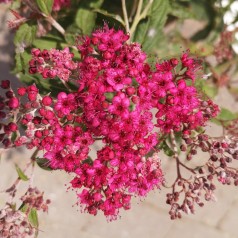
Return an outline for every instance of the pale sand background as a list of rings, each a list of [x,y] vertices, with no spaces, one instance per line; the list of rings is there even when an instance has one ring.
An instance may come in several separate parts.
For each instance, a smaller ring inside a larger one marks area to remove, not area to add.
[[[76,196],[74,192],[66,192],[66,185],[70,180],[70,176],[62,172],[57,171],[52,173],[37,168],[34,181],[38,188],[46,192],[44,194],[52,200],[48,215],[46,214],[40,215],[40,238],[112,238],[171,238],[199,238],[203,237],[216,238],[238,238],[238,188],[234,187],[222,187],[221,184],[217,190],[218,201],[215,203],[207,203],[204,208],[198,208],[195,215],[186,216],[182,220],[170,221],[168,214],[169,207],[165,203],[165,196],[167,190],[152,192],[144,202],[134,199],[131,211],[121,212],[121,219],[115,222],[107,223],[103,215],[98,215],[94,217],[87,214],[81,214],[76,207],[72,207],[76,200]],[[6,26],[6,8],[0,4],[0,80],[5,79],[11,79],[15,86],[20,84],[9,72],[10,69],[11,55],[14,49],[12,45],[12,37],[9,33]],[[0,190],[9,187],[16,178],[16,174],[12,160],[16,161],[20,165],[24,165],[26,159],[29,158],[30,153],[23,150],[11,151],[1,159],[0,166]],[[231,109],[238,109],[237,105],[225,89],[221,89],[222,92],[216,100],[219,104],[227,107]],[[162,163],[168,177],[172,177],[175,171],[173,162],[163,158]],[[209,131],[214,134],[220,134],[220,129],[214,126],[209,128]],[[5,196],[0,194],[0,207],[4,206]],[[184,29],[190,31],[191,24],[188,21]]]

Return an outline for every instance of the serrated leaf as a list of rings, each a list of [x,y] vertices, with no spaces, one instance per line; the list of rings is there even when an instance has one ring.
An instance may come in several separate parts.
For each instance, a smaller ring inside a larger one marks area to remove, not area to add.
[[[53,170],[52,169],[49,164],[49,160],[45,158],[38,158],[40,157],[36,158],[36,162],[39,167],[45,170],[49,171]]]
[[[35,208],[31,208],[30,213],[29,211],[28,219],[31,224],[33,227],[38,228],[39,224],[37,210]]]
[[[20,179],[24,181],[28,181],[29,179],[25,174],[20,168],[18,165],[15,165],[16,170],[18,175]]]
[[[116,14],[110,13],[105,10],[101,9],[96,9],[93,11],[101,14],[107,17],[108,17],[112,18],[116,20],[123,25],[125,25],[124,21],[121,17],[121,16]]]
[[[32,44],[36,36],[37,26],[35,25],[30,25],[27,23],[23,24],[22,24],[17,31],[14,38],[14,43],[16,47],[16,51],[19,52],[24,52],[24,49]]]
[[[145,51],[151,51],[156,45],[159,41],[163,34],[163,27],[166,21],[170,8],[169,4],[169,0],[154,0],[151,6],[151,8],[148,15],[146,19],[142,20],[141,21],[138,25],[135,32],[133,39],[133,41],[141,43]],[[145,1],[146,4],[149,1]]]
[[[43,13],[47,15],[51,15],[49,14],[51,13],[54,1],[55,0],[36,0],[37,5],[41,11]]]
[[[82,33],[87,35],[90,34],[95,26],[95,25],[97,14],[96,12],[92,11],[93,9],[98,8],[102,5],[103,1],[104,0],[93,0],[91,1],[85,0],[81,1],[80,0],[79,8],[76,14],[75,22],[78,28],[79,27],[81,29]]]
[[[237,115],[229,110],[225,108],[221,108],[221,112],[219,114],[215,119],[219,120],[226,121],[237,119]]]

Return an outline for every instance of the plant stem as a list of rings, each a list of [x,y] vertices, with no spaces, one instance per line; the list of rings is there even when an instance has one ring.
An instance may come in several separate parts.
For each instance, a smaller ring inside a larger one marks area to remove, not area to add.
[[[124,20],[125,24],[126,32],[130,34],[130,30],[128,16],[126,6],[125,0],[121,0],[122,4],[122,8]]]
[[[174,154],[174,158],[176,159],[177,175],[178,178],[181,178],[180,165],[180,163],[178,153],[178,149],[176,143],[174,132],[172,129],[170,135],[171,139],[171,143],[173,148]]]
[[[138,0],[134,0],[133,4],[129,17],[129,22],[131,22],[135,13],[136,13],[138,2]]]
[[[63,27],[51,16],[48,16],[44,15],[47,21],[56,29],[64,36],[65,35],[65,31]]]
[[[139,0],[139,1],[136,14],[134,18],[133,24],[132,24],[130,33],[132,37],[134,33],[138,24],[142,19],[146,18],[148,12],[154,0],[149,0],[148,4],[147,4],[142,12],[141,13],[142,8],[143,0]]]

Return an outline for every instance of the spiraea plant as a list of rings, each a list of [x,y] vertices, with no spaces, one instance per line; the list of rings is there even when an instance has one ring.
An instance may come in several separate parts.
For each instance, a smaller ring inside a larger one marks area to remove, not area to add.
[[[117,219],[121,209],[131,210],[131,199],[136,196],[145,197],[153,189],[168,189],[166,173],[161,166],[165,159],[160,159],[162,154],[172,158],[175,162],[174,172],[177,176],[168,191],[166,203],[170,206],[170,219],[181,218],[183,214],[194,213],[196,206],[203,207],[204,201],[214,200],[215,182],[238,185],[238,171],[233,162],[238,159],[238,132],[236,115],[220,107],[213,102],[204,78],[210,65],[202,55],[196,56],[188,49],[180,50],[180,55],[175,57],[158,58],[151,53],[159,46],[163,27],[171,22],[171,17],[175,14],[173,1],[156,0],[127,2],[122,0],[117,13],[109,13],[104,10],[108,3],[101,1],[24,1],[12,1],[12,12],[16,19],[9,22],[10,27],[15,28],[16,66],[14,71],[25,84],[14,90],[9,80],[1,80],[1,87],[4,94],[0,99],[1,152],[21,146],[35,150],[25,169],[16,168],[18,177],[12,186],[4,191],[10,195],[0,213],[0,237],[29,237],[38,235],[38,227],[37,210],[47,211],[50,201],[43,198],[43,193],[33,186],[33,169],[37,163],[40,168],[53,171],[60,170],[72,175],[72,180],[68,186],[77,193],[77,203],[82,211],[95,215],[101,210],[109,221]],[[223,127],[223,135],[215,138],[206,133],[206,124],[211,121],[218,123]],[[29,181],[29,188],[21,198],[21,207],[15,206],[15,195],[18,191],[18,184],[23,181]],[[207,161],[198,166],[191,166],[187,162],[194,159],[198,160],[201,153],[207,154]],[[96,151],[96,157],[91,156],[92,146],[100,141],[102,147]],[[181,4],[179,9],[185,11],[188,6]],[[33,168],[30,176],[26,175],[28,168]],[[78,6],[77,12],[73,6]],[[37,156],[39,151],[43,156]]]

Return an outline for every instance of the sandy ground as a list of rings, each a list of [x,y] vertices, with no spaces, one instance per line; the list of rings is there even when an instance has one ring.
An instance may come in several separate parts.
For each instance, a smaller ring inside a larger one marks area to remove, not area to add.
[[[207,203],[203,209],[198,208],[195,215],[186,216],[182,220],[170,221],[168,214],[169,207],[165,203],[165,198],[166,190],[153,192],[143,201],[134,199],[131,211],[121,212],[121,218],[117,221],[108,223],[101,213],[95,217],[87,214],[82,214],[76,206],[72,206],[76,201],[76,196],[74,192],[70,191],[66,192],[66,185],[70,180],[71,176],[61,171],[53,172],[48,172],[40,169],[36,169],[34,178],[34,182],[41,190],[45,191],[45,196],[50,198],[52,201],[48,214],[40,214],[40,238],[102,238],[143,238],[147,237],[160,238],[177,238],[181,237],[186,238],[198,238],[202,237],[219,238],[238,238],[238,233],[237,229],[238,221],[238,188],[218,186],[217,193],[218,201],[215,203]],[[11,55],[14,49],[12,43],[12,35],[7,31],[6,24],[5,7],[0,4],[0,80],[5,79],[9,79],[13,82],[15,86],[19,85],[17,79],[9,73],[10,67],[12,60]],[[25,164],[31,152],[23,149],[10,151],[2,157],[0,164],[0,190],[9,187],[16,178],[16,173],[12,161],[16,162],[21,166]],[[238,107],[224,87],[216,100],[221,105],[233,109]],[[175,170],[174,163],[165,158],[162,163],[168,177],[172,177]],[[209,132],[218,135],[221,129],[213,125],[208,127]],[[4,194],[0,194],[0,208],[4,205],[5,198]]]

